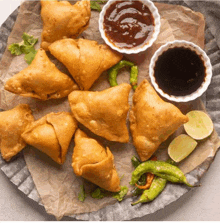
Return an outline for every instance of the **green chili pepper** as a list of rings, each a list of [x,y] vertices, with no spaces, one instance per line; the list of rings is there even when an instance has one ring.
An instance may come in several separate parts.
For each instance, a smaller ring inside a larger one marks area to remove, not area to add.
[[[149,202],[153,200],[162,192],[166,185],[167,181],[168,180],[159,177],[155,177],[152,183],[150,188],[148,190],[144,190],[143,194],[140,196],[139,200],[135,201],[137,202],[132,203],[132,205],[137,205],[135,204]]]
[[[138,168],[136,167],[141,164],[141,161],[135,156],[134,155],[131,159],[132,164],[134,168]],[[142,194],[142,193],[144,190],[137,187],[136,187],[130,192],[134,195],[132,196],[137,196],[141,194]],[[139,185],[144,185],[146,182],[146,176],[144,173],[140,178],[138,182]]]
[[[131,84],[133,89],[136,90],[137,86],[137,81],[138,71],[138,67],[137,66],[133,66],[131,67],[130,80],[130,84]]]
[[[167,163],[163,161],[153,161],[149,160],[149,161],[144,162],[137,167],[133,172],[132,174],[132,178],[130,184],[133,185],[138,181],[142,174],[147,173],[145,172],[150,172],[156,175],[174,183],[184,183],[189,186],[192,187],[187,181],[187,180],[184,174],[178,167],[171,164]]]
[[[131,161],[134,168],[137,168],[138,166],[139,164],[140,166],[141,162],[136,156],[132,156]]]
[[[166,185],[167,181],[166,179],[159,177],[156,176],[152,183],[151,188],[147,190],[143,190],[136,187],[134,189],[132,192],[133,195],[136,196],[140,195],[142,192],[142,194],[138,201],[137,201],[131,204],[133,205],[137,205],[135,204],[149,202],[153,200],[162,192]],[[173,159],[169,159],[165,162],[172,164],[172,165],[176,165],[175,161],[171,160]]]
[[[132,163],[135,169],[136,168],[141,164],[141,162],[137,157],[133,156],[131,159]],[[144,173],[139,179],[137,183],[140,185],[145,185],[146,183],[146,176]]]
[[[127,66],[131,67],[130,80],[130,82],[134,90],[136,89],[137,85],[138,68],[137,67],[134,63],[124,60],[121,61],[110,69],[109,68],[108,75],[109,73],[109,78],[110,86],[113,87],[118,85],[117,80],[117,76],[120,69],[126,66]]]

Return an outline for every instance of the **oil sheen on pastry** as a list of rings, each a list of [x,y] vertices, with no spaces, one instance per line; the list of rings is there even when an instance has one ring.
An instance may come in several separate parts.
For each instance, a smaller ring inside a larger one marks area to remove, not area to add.
[[[136,90],[133,97],[133,104],[132,108],[130,112],[130,128],[132,135],[134,144],[136,148],[138,154],[142,161],[148,160],[157,149],[162,142],[164,141],[180,127],[180,126],[188,121],[188,119],[177,107],[170,103],[163,101],[158,95],[154,89],[147,80],[143,80]]]
[[[38,120],[32,123],[25,131],[22,136],[26,143],[38,149],[46,154],[52,158],[56,162],[59,164],[63,164],[65,160],[66,155],[71,139],[77,128],[77,121],[73,117],[71,113],[67,112],[59,112],[57,113],[50,113]]]
[[[54,56],[61,62],[65,65],[76,82],[79,86],[81,90],[89,90],[93,84],[99,77],[103,72],[119,62],[123,56],[120,54],[112,50],[106,45],[99,44],[95,41],[84,39],[79,39],[75,40],[71,39],[62,39],[64,40],[59,40],[55,42],[49,46],[49,50],[53,56]]]
[[[43,23],[43,29],[41,37],[42,38],[41,47],[46,50],[48,50],[48,46],[55,41],[60,39],[67,38],[75,38],[79,36],[89,25],[90,17],[91,16],[90,1],[88,0],[83,0],[79,1],[72,5],[69,1],[45,0],[41,0],[41,16]]]
[[[78,89],[78,87],[74,81],[67,75],[63,73],[56,68],[55,64],[50,61],[43,49],[39,49],[34,59],[30,65],[26,68],[15,75],[6,82],[4,88],[12,93],[27,97],[37,98],[42,100],[55,99],[66,97],[71,91]]]
[[[81,176],[104,189],[109,191],[116,192],[120,190],[120,180],[116,171],[114,164],[114,158],[111,152],[108,147],[106,149],[96,140],[87,136],[84,132],[78,129],[75,135],[75,143],[74,152],[72,158],[72,166],[74,171],[77,176]]]
[[[0,146],[1,154],[4,160],[9,161],[14,156],[20,152],[26,145],[25,141],[22,139],[21,135],[25,130],[25,129],[28,125],[34,121],[34,117],[32,116],[32,112],[28,104],[21,104],[10,110],[6,111],[0,112]]]
[[[123,83],[115,87],[109,88],[105,90],[97,92],[87,91],[73,91],[68,97],[71,109],[74,116],[77,120],[91,131],[97,135],[101,136],[111,141],[121,142],[124,143],[129,141],[129,135],[128,130],[126,124],[127,113],[129,109],[128,98],[131,87],[130,84]]]

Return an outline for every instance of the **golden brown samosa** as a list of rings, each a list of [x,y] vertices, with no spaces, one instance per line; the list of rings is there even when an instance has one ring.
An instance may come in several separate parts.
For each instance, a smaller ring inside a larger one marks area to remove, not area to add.
[[[22,135],[22,137],[26,142],[28,144],[38,149],[46,154],[52,158],[56,162],[59,164],[63,164],[65,160],[66,155],[71,139],[77,128],[77,122],[69,112],[59,112],[57,113],[50,113],[28,126]]]
[[[104,189],[112,192],[116,192],[120,190],[120,180],[114,165],[114,158],[111,152],[108,147],[106,149],[96,140],[87,136],[84,132],[78,129],[75,135],[75,143],[74,152],[72,158],[72,166],[74,171],[77,176],[81,176],[95,184]]]
[[[69,1],[46,0],[41,0],[41,16],[43,23],[43,29],[41,37],[42,38],[41,47],[46,50],[48,50],[48,46],[55,41],[60,39],[67,38],[75,38],[79,36],[89,25],[90,17],[91,16],[90,1],[88,0],[83,0],[79,1],[73,5]]]
[[[71,109],[74,116],[77,120],[85,126],[91,131],[97,135],[101,136],[111,141],[115,141],[124,143],[129,141],[129,135],[128,130],[126,124],[127,113],[129,109],[128,98],[131,87],[129,84],[124,84],[101,91],[97,92],[85,91],[73,91],[68,97]]]
[[[78,87],[72,79],[67,75],[63,73],[56,68],[55,64],[50,61],[43,49],[39,49],[34,59],[30,65],[26,68],[15,75],[6,82],[4,88],[9,91],[13,93],[21,95],[21,96],[37,98],[42,100],[55,99],[66,97],[71,91],[78,89]]]
[[[0,144],[1,154],[3,158],[7,161],[10,161],[10,159],[21,151],[26,145],[25,141],[22,139],[21,135],[25,130],[25,129],[28,125],[34,121],[34,117],[32,116],[32,112],[28,104],[21,104],[10,110],[6,111],[0,112]]]
[[[64,40],[59,40],[55,42],[49,46],[49,50],[53,56],[54,56],[65,65],[76,82],[79,86],[81,90],[89,90],[93,84],[103,72],[119,62],[123,56],[120,54],[112,50],[106,45],[100,45],[95,41],[84,39],[79,39],[75,40],[71,39],[62,39]]]
[[[182,125],[188,121],[188,117],[182,114],[178,108],[172,104],[164,101],[160,98],[154,89],[147,80],[143,80],[136,90],[133,97],[133,106],[130,112],[130,128],[132,135],[134,144],[136,148],[138,154],[142,162],[149,159],[163,141],[164,141]]]

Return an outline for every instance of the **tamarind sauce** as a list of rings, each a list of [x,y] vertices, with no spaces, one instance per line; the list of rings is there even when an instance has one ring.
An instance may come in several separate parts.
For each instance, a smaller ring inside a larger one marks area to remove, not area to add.
[[[164,52],[159,56],[154,69],[154,75],[157,83],[159,87],[166,93],[170,95],[179,96],[183,96],[188,95],[196,91],[202,84],[204,82],[206,70],[204,63],[200,56],[195,52],[190,49],[182,47],[175,47],[171,48]]]
[[[151,38],[154,30],[154,19],[152,14],[148,7],[141,2],[137,0],[133,1],[117,1],[110,5],[106,12],[104,16],[104,29],[107,37],[116,47],[121,48],[125,48],[129,49],[138,46],[142,44],[146,41]]]

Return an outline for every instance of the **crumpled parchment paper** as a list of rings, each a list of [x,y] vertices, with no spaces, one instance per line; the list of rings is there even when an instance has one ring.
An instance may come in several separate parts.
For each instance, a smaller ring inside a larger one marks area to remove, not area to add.
[[[66,162],[63,166],[59,166],[52,161],[45,155],[33,148],[29,148],[25,150],[25,160],[32,176],[36,187],[47,212],[54,215],[60,220],[64,215],[69,215],[92,212],[100,209],[118,201],[110,197],[104,198],[100,200],[94,200],[89,195],[83,203],[78,200],[78,194],[80,185],[85,184],[86,190],[88,192],[92,191],[96,186],[74,175],[71,165],[71,158],[74,144],[72,140]],[[156,3],[161,17],[161,32],[156,42],[151,48],[144,52],[137,55],[130,55],[124,57],[137,63],[139,68],[139,73],[138,84],[146,77],[149,81],[148,72],[148,67],[150,59],[157,48],[168,41],[179,39],[191,41],[204,48],[204,29],[205,23],[202,14],[194,12],[186,7]],[[1,81],[0,104],[0,108],[6,110],[10,109],[21,103],[25,103],[29,104],[36,119],[40,118],[50,112],[66,111],[70,111],[69,105],[67,99],[53,100],[44,102],[34,99],[21,97],[8,92],[3,89],[6,80],[27,66],[22,55],[14,57],[6,50],[2,58],[0,66]],[[21,6],[18,17],[10,36],[8,40],[8,45],[14,42],[20,42],[24,31],[39,38],[39,42],[35,48],[39,48],[40,40],[40,36],[42,29],[42,22],[40,16],[40,5],[39,1],[24,2]],[[92,136],[100,140],[104,145],[108,145],[113,153],[115,158],[115,164],[120,176],[122,176],[121,185],[127,185],[131,191],[129,183],[133,168],[130,160],[132,155],[136,155],[135,149],[132,144],[132,140],[126,144],[115,143],[107,141],[90,133],[83,126],[79,126]],[[194,152],[185,160],[179,165],[186,174],[202,163],[209,157],[213,157],[220,144],[216,131],[206,140],[201,142]],[[92,11],[92,15],[89,28],[80,37],[98,41],[103,44],[98,28],[98,17],[99,13]],[[200,99],[189,103],[175,104],[185,113],[193,109],[205,110],[205,109]],[[167,146],[172,139],[183,131],[182,127],[161,146],[157,153],[158,159],[167,159]],[[96,82],[91,90],[102,90],[109,87],[105,71]],[[129,82],[128,71],[123,70],[118,77],[118,83]],[[51,60],[62,70],[68,73],[64,66],[51,56]],[[131,90],[129,101],[131,105],[133,92]],[[127,196],[130,197],[130,190]]]

